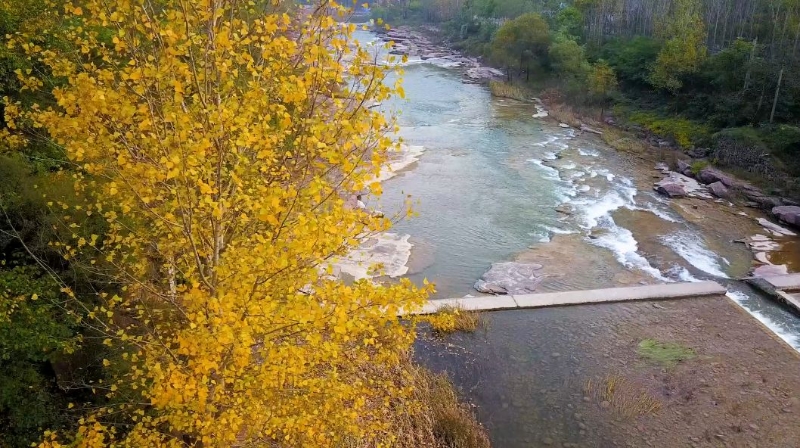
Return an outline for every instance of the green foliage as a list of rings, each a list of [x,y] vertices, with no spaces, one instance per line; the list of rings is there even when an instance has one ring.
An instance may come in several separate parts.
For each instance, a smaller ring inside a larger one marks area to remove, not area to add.
[[[655,62],[662,45],[654,39],[642,36],[637,36],[630,39],[614,39],[605,44],[600,51],[601,55],[616,72],[621,81],[639,85],[648,85],[648,75],[650,68]]]
[[[590,69],[583,47],[578,44],[574,39],[559,34],[549,48],[549,57],[552,71],[563,79],[565,77],[571,80],[583,80]]]
[[[55,281],[34,266],[19,266],[5,270],[0,270],[0,446],[27,446],[39,440],[44,429],[55,429],[63,425],[64,417],[59,413],[65,404],[64,399],[57,391],[49,364],[55,355],[74,350],[77,342],[75,338],[76,319],[65,312],[59,301],[60,287]]]
[[[607,62],[603,60],[599,60],[598,62],[592,65],[587,82],[587,85],[590,93],[601,101],[605,100],[617,87],[618,82],[614,71]]]
[[[652,112],[637,111],[629,115],[629,120],[642,126],[657,135],[674,140],[676,144],[685,149],[704,141],[710,136],[710,132],[707,126],[681,117],[674,117],[666,118]]]
[[[583,36],[583,28],[584,18],[582,12],[578,9],[572,6],[570,6],[560,10],[556,17],[556,23],[558,32],[577,40]]]
[[[710,164],[707,160],[697,160],[691,164],[690,169],[693,174],[696,175],[698,174]]]
[[[675,0],[672,5],[673,9],[661,34],[665,40],[664,44],[651,70],[649,80],[654,87],[664,89],[674,93],[678,91],[683,85],[682,76],[696,72],[706,56],[706,49],[705,44],[706,36],[704,23],[701,16],[701,6],[699,0]]]
[[[639,343],[637,351],[639,356],[651,362],[667,367],[673,367],[679,363],[694,358],[696,355],[694,350],[688,347],[675,343],[660,342],[653,339],[645,339]]]
[[[549,27],[543,18],[539,14],[528,13],[507,22],[499,28],[491,44],[491,54],[493,59],[509,68],[515,66],[529,74],[534,63],[541,65],[547,51],[550,42]]]

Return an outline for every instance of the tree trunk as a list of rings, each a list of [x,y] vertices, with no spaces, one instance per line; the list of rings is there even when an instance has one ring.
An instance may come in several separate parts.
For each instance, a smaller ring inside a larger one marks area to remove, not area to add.
[[[782,80],[783,73],[784,69],[782,68],[780,69],[778,81],[775,92],[772,108],[769,121],[771,124],[773,121],[775,112],[778,98],[779,97],[780,87]]]
[[[751,75],[752,66],[757,46],[758,38],[756,37],[753,42],[753,48],[752,48],[745,79],[744,85],[742,91],[742,95],[744,94],[748,87]]]

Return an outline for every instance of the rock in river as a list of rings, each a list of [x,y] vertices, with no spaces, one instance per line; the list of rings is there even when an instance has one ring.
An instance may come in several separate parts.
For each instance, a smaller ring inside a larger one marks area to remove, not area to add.
[[[683,187],[683,186],[676,182],[665,182],[661,181],[656,187],[656,190],[660,193],[667,196],[671,198],[678,198],[686,196],[686,192]]]
[[[727,188],[723,183],[718,181],[713,183],[708,186],[709,189],[713,195],[719,198],[725,198],[729,197],[729,193]]]
[[[800,207],[796,206],[779,206],[772,209],[772,214],[778,218],[782,222],[793,225],[800,228]]]
[[[712,197],[707,191],[706,187],[701,185],[695,180],[679,173],[670,172],[669,175],[654,185],[654,189],[660,193],[674,198],[686,196],[691,197],[707,199],[712,199]]]
[[[541,277],[537,277],[537,271],[542,270],[542,265],[529,263],[507,262],[493,263],[491,269],[487,272],[475,283],[474,288],[480,292],[490,294],[525,294],[534,292],[535,288],[541,280]]]

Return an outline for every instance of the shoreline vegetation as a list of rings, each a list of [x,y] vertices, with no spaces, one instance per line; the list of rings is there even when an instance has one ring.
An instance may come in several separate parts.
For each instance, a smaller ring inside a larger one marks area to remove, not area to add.
[[[553,112],[554,117],[578,129],[581,122],[593,121],[593,127],[603,126],[610,135],[602,137],[608,143],[625,151],[647,151],[651,148],[724,169],[762,187],[768,196],[786,198],[785,205],[792,205],[800,195],[800,114],[795,105],[800,96],[800,52],[797,48],[800,34],[800,8],[791,5],[775,11],[764,0],[748,0],[748,7],[734,15],[737,5],[731,1],[678,0],[674,2],[658,1],[644,8],[615,0],[528,3],[514,0],[501,3],[484,0],[469,2],[422,0],[411,2],[387,1],[372,9],[372,16],[393,26],[402,25],[418,29],[444,45],[504,71],[489,84],[494,96],[518,99],[541,98]]]

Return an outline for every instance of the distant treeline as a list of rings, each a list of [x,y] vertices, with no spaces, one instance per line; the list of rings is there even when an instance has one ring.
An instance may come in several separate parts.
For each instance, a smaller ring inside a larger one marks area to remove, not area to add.
[[[602,104],[612,102],[616,116],[685,148],[715,145],[721,139],[736,135],[739,145],[772,160],[777,172],[789,172],[790,184],[800,172],[800,129],[795,127],[800,119],[800,0],[560,0],[387,0],[373,8],[373,16],[394,23],[437,23],[452,43],[465,52],[482,56],[507,70],[509,80],[525,81],[539,88],[554,87],[574,102]]]

